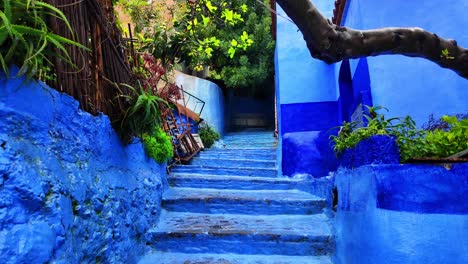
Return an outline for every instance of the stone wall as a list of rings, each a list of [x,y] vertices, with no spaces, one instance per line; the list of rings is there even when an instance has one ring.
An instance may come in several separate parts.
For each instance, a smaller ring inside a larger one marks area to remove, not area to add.
[[[20,78],[6,78],[2,76],[0,80],[0,263],[134,263],[145,251],[145,232],[157,222],[160,212],[161,195],[165,184],[165,166],[156,163],[145,155],[143,146],[139,143],[123,146],[112,128],[107,116],[102,115],[94,117],[78,109],[78,103],[70,97],[53,90],[39,82],[26,82]]]

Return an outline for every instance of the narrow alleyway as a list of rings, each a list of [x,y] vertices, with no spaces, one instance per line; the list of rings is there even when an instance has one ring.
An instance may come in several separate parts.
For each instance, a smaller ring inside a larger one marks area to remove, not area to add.
[[[299,264],[332,263],[331,258],[334,248],[334,240],[329,219],[323,211],[326,206],[326,200],[300,190],[296,187],[305,183],[301,180],[277,177],[276,160],[276,142],[272,132],[258,131],[232,133],[224,136],[224,146],[207,150],[194,159],[190,165],[180,165],[174,168],[169,176],[170,188],[164,193],[162,203],[163,211],[159,223],[150,233],[152,240],[151,246],[154,252],[144,257],[140,263],[174,264],[179,263],[207,263],[239,264],[250,263],[284,263]]]

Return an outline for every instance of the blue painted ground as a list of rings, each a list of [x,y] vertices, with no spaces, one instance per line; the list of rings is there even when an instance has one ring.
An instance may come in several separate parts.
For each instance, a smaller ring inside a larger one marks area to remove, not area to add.
[[[327,206],[326,199],[307,192],[307,180],[293,179],[277,177],[276,164],[276,142],[272,132],[239,132],[226,135],[221,145],[201,153],[190,164],[174,167],[169,177],[170,188],[164,193],[162,204],[163,210],[160,220],[148,233],[152,252],[141,259],[140,264],[153,263],[163,264],[202,263],[208,264],[217,263],[229,264],[260,263],[329,264],[335,247],[334,239],[329,218],[323,213]]]

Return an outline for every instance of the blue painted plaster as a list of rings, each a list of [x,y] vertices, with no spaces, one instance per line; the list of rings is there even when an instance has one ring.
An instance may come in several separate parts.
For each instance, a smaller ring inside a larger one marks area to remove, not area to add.
[[[334,76],[335,68],[334,66],[312,58],[301,33],[298,29],[296,25],[282,17],[287,17],[283,10],[277,5],[277,12],[282,15],[277,18],[277,36],[276,49],[277,61],[275,65],[276,69],[277,86],[277,90],[280,94],[281,104],[287,104],[311,102],[333,101],[337,99],[336,90],[336,81],[329,76]],[[331,15],[333,8],[333,1],[320,1],[316,3],[321,11]]]
[[[124,147],[109,123],[108,117],[103,115],[93,116],[78,109],[78,102],[68,95],[61,94],[39,82],[26,82],[21,78],[8,78],[1,76],[0,82],[0,263],[133,263],[145,252],[146,232],[158,220],[162,190],[166,184],[165,165],[158,164],[145,155],[143,145],[137,142]]]
[[[399,149],[396,143],[395,138],[385,135],[376,135],[369,138],[365,139],[361,141],[353,148],[347,149],[339,156],[338,161],[340,166],[348,168],[354,168],[359,167],[364,165],[375,164],[399,164],[400,160]]]
[[[223,136],[225,129],[225,103],[223,93],[220,87],[219,87],[214,83],[207,80],[177,72],[175,78],[177,85],[182,86],[184,90],[197,97],[204,101],[205,105],[201,114],[201,118],[202,118],[219,133]],[[190,107],[190,101],[187,107]]]
[[[281,120],[280,124],[281,128],[281,133],[283,134],[295,132],[314,131],[325,131],[339,124],[338,117],[339,117],[337,101],[333,101],[329,102],[302,103],[292,104],[281,104]]]
[[[466,263],[468,259],[468,227],[468,214],[466,198],[468,194],[468,164],[453,164],[449,170],[440,165],[373,165],[363,166],[356,169],[339,169],[336,175],[336,185],[338,189],[338,209],[335,222],[337,243],[336,256],[338,263]]]
[[[403,117],[409,114],[414,118],[418,125],[422,125],[432,112],[436,116],[468,112],[468,81],[460,77],[452,71],[444,69],[433,63],[424,59],[406,57],[398,55],[368,57],[369,77],[372,93],[373,105],[386,106],[390,111],[387,116],[398,116]],[[445,38],[456,39],[460,46],[468,46],[468,36],[464,30],[468,24],[468,6],[465,0],[453,0],[448,4],[437,0],[417,1],[387,1],[383,3],[372,0],[354,0],[349,1],[344,25],[352,28],[363,29],[370,29],[384,27],[421,27],[438,35]],[[351,71],[354,78],[358,78],[357,70],[360,59],[351,61]]]
[[[283,156],[282,169],[284,175],[293,177],[296,175],[305,174],[317,178],[328,176],[329,173],[336,170],[336,159],[330,146],[329,141],[329,134],[319,131],[311,131],[307,132],[286,133],[283,137],[283,141],[282,156]]]

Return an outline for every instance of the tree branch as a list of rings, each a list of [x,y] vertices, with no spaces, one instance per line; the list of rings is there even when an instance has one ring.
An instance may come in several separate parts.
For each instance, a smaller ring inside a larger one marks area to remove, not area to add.
[[[346,59],[393,54],[398,54],[407,56],[424,58],[433,62],[442,67],[451,69],[464,78],[468,78],[468,49],[463,48],[458,46],[455,40],[449,40],[441,38],[435,34],[424,30],[420,28],[384,28],[372,30],[356,30],[333,24],[322,15],[310,0],[277,0],[277,2],[298,27],[302,33],[312,57],[319,59],[327,63],[334,63]]]

